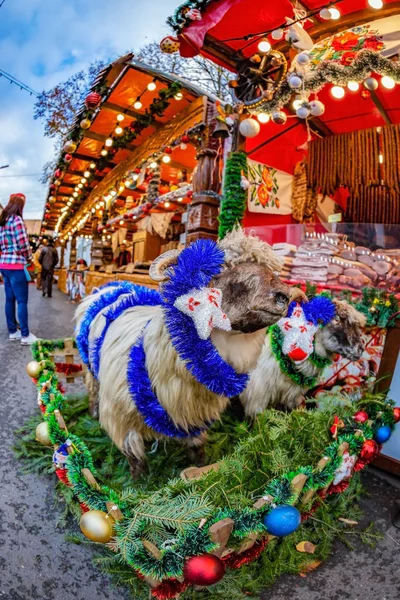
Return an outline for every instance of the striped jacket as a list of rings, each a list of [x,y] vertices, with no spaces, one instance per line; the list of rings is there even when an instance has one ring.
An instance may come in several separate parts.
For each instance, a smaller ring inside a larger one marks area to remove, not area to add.
[[[5,225],[0,227],[0,265],[9,265],[22,264],[24,265],[32,260],[32,255],[25,225],[23,219],[18,216],[9,217]]]

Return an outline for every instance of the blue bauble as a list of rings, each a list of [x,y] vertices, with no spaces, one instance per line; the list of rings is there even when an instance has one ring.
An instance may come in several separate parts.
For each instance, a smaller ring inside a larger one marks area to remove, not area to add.
[[[377,443],[382,444],[386,442],[391,436],[391,430],[389,426],[385,425],[378,428],[374,436]]]
[[[287,536],[296,530],[301,525],[301,515],[298,509],[289,505],[282,505],[273,509],[264,516],[264,524],[268,532],[272,535],[279,537]]]

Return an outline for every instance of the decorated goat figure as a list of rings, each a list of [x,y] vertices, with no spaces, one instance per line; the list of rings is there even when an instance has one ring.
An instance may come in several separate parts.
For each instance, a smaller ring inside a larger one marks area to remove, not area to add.
[[[77,343],[82,357],[89,369],[87,383],[93,399],[98,392],[99,420],[112,440],[128,459],[132,476],[137,477],[145,467],[144,441],[163,437],[182,438],[186,441],[192,462],[200,462],[208,425],[220,417],[230,397],[239,395],[247,385],[249,372],[255,367],[264,342],[266,329],[286,314],[290,300],[290,289],[277,278],[281,266],[269,245],[254,237],[245,235],[242,230],[236,230],[219,243],[209,240],[199,240],[180,252],[169,251],[154,261],[150,271],[152,278],[161,283],[160,292],[125,282],[110,284],[87,297],[77,309]]]
[[[306,392],[315,386],[322,371],[333,359],[334,354],[338,354],[352,361],[356,361],[362,356],[364,349],[362,334],[362,328],[365,324],[365,317],[347,302],[336,299],[331,300],[323,296],[318,296],[304,304],[292,303],[289,308],[288,315],[270,328],[263,347],[257,366],[250,374],[249,384],[240,397],[246,416],[254,417],[268,407],[290,410],[300,405]]]

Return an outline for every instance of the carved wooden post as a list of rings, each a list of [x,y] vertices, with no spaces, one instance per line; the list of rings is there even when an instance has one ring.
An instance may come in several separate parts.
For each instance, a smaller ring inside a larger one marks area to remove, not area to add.
[[[208,148],[202,148],[197,156],[198,163],[193,174],[193,199],[188,211],[187,240],[187,245],[200,238],[217,239],[218,233],[218,220],[219,206],[220,202],[217,195],[220,190],[220,171],[219,167],[220,159],[220,155],[216,149]]]

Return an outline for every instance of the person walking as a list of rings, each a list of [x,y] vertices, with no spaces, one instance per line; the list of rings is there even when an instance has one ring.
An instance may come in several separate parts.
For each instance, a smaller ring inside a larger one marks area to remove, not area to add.
[[[47,295],[50,299],[52,296],[52,287],[53,283],[54,269],[57,264],[59,260],[57,250],[54,248],[52,239],[49,240],[45,239],[43,248],[39,257],[39,262],[42,267],[42,294],[44,298]]]
[[[6,301],[5,306],[6,319],[10,340],[15,341],[20,340],[22,345],[29,345],[37,341],[37,337],[30,332],[28,324],[28,280],[27,267],[32,260],[32,256],[26,229],[22,216],[26,199],[23,194],[12,194],[7,205],[2,212],[0,219],[0,270],[4,283]],[[18,307],[18,316],[20,331],[16,319],[16,303]]]
[[[33,255],[33,260],[35,268],[36,278],[36,286],[37,290],[41,290],[42,288],[41,284],[42,272],[42,267],[40,263],[39,264],[39,259],[41,252],[43,248],[43,244],[40,244]]]

